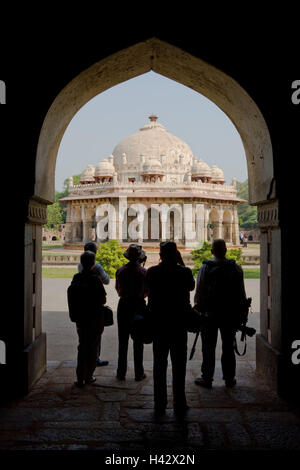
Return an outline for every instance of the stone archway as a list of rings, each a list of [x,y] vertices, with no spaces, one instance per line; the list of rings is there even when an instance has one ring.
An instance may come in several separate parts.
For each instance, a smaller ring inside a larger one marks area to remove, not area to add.
[[[39,139],[36,160],[34,193],[29,203],[27,224],[25,230],[26,245],[25,252],[25,274],[31,272],[32,263],[35,264],[35,281],[30,274],[25,278],[25,290],[29,293],[25,308],[25,320],[28,324],[24,331],[27,336],[26,345],[39,341],[41,345],[34,348],[44,350],[44,357],[28,381],[28,389],[40,375],[45,365],[45,341],[42,334],[40,293],[41,289],[41,230],[46,218],[46,205],[54,201],[55,166],[59,146],[63,135],[72,118],[81,107],[96,95],[120,83],[152,70],[193,89],[212,101],[227,114],[237,129],[244,145],[247,160],[250,203],[258,205],[258,219],[262,231],[261,242],[261,316],[262,334],[257,340],[259,359],[257,367],[276,382],[278,371],[278,352],[281,347],[281,330],[280,326],[281,312],[281,246],[273,164],[272,146],[266,122],[256,104],[241,86],[229,76],[208,63],[156,38],[152,38],[120,51],[96,63],[76,76],[59,94],[50,107],[44,120]],[[269,290],[271,272],[272,278],[276,276],[276,289]],[[35,294],[35,306],[30,299],[30,293]],[[33,316],[35,330],[32,334]],[[270,251],[270,244],[276,248]]]
[[[214,239],[218,238],[222,238],[222,234],[220,232],[221,227],[219,224],[219,211],[215,208],[214,208],[209,212],[209,216],[207,228],[207,238],[210,242]]]

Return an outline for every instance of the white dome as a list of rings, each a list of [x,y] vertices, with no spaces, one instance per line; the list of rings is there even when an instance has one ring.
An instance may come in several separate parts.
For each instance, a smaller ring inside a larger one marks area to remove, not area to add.
[[[189,164],[192,158],[192,150],[184,141],[168,132],[161,124],[157,122],[157,116],[152,115],[149,117],[150,121],[137,132],[123,139],[113,150],[114,162],[117,168],[122,166],[122,155],[126,153],[127,164],[132,165],[140,165],[142,161],[147,162],[149,159],[159,161],[162,155],[164,155],[164,163],[172,165],[179,162],[181,154],[183,156],[182,163]]]
[[[83,172],[80,179],[80,182],[87,183],[91,182],[90,183],[94,182],[94,179],[95,169],[93,165],[88,165],[86,169]]]
[[[98,163],[96,167],[95,174],[96,177],[101,176],[112,176],[115,171],[114,165],[107,160],[108,159],[103,159],[102,161]]]
[[[221,169],[215,165],[214,164],[211,168],[211,176],[213,181],[225,181],[224,178],[224,174],[222,170],[223,169]]]
[[[209,166],[201,159],[197,160],[196,158],[192,167],[192,174],[195,175],[206,177],[210,177],[211,175],[211,170]]]
[[[143,167],[143,171],[145,172],[152,173],[158,171],[161,173],[162,171],[162,165],[160,161],[156,159],[149,159],[148,161],[144,163]]]

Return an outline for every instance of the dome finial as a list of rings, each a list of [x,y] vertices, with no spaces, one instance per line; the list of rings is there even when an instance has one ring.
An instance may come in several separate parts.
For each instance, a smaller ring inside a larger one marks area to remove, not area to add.
[[[152,113],[149,117],[150,121],[152,122],[156,122],[158,118],[159,117],[153,114]]]

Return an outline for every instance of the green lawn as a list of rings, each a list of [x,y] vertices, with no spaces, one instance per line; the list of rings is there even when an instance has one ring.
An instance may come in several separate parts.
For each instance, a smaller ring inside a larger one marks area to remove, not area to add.
[[[74,274],[79,271],[77,271],[77,267],[66,267],[68,268],[63,267],[59,268],[55,267],[42,267],[42,277],[45,278],[73,278]]]
[[[55,267],[43,267],[42,270],[42,277],[45,278],[72,278],[75,273],[77,272],[77,268],[75,267],[63,267],[59,268]],[[247,279],[259,279],[260,277],[260,268],[243,268],[244,274],[244,278]]]
[[[259,279],[260,277],[260,269],[259,267],[257,268],[243,268],[244,274],[244,278],[247,279]]]
[[[45,250],[51,250],[61,248],[63,248],[63,244],[42,244],[42,248],[43,252]]]

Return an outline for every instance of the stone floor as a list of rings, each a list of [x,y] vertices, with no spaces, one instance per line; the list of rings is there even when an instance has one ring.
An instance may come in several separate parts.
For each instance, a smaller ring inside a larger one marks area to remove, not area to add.
[[[169,366],[168,373],[168,385],[169,401],[166,416],[156,419],[153,412],[153,394],[152,361],[145,362],[145,371],[148,377],[142,382],[134,382],[133,363],[129,362],[129,371],[125,382],[118,382],[115,377],[116,363],[112,361],[107,367],[101,367],[96,370],[97,382],[82,389],[74,387],[75,371],[75,361],[49,362],[45,373],[28,396],[0,407],[0,450],[54,450],[59,451],[68,450],[96,450],[119,456],[125,453],[131,455],[138,451],[152,453],[163,452],[175,455],[181,454],[198,455],[203,451],[221,451],[228,450],[241,451],[257,450],[272,451],[285,450],[292,451],[300,449],[300,417],[270,389],[263,379],[255,374],[255,363],[246,361],[238,362],[237,369],[238,385],[233,389],[227,389],[222,380],[220,362],[217,363],[216,374],[213,390],[198,388],[193,382],[200,370],[200,360],[188,361],[186,389],[190,408],[183,420],[175,418],[172,407],[171,371]]]

